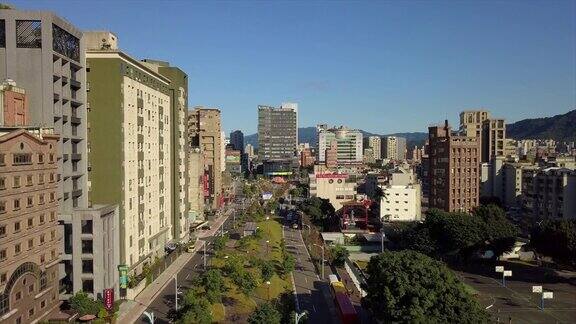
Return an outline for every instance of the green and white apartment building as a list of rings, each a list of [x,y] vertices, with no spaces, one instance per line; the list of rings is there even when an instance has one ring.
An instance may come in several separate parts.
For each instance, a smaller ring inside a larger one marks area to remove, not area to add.
[[[187,167],[185,151],[185,119],[187,103],[187,77],[185,73],[165,62],[148,60],[140,62],[118,49],[117,37],[109,32],[86,32],[87,99],[89,128],[88,133],[90,199],[96,204],[119,204],[120,242],[120,264],[128,266],[130,273],[140,273],[144,265],[153,262],[155,257],[163,255],[167,243],[186,240],[188,234]]]

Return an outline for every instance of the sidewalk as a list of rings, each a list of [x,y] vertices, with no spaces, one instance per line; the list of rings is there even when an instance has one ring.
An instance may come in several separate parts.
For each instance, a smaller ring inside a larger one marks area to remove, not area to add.
[[[198,236],[199,240],[196,241],[193,252],[191,253],[184,253],[180,256],[154,281],[149,285],[136,297],[134,301],[128,300],[121,305],[119,313],[118,322],[134,323],[138,321],[142,314],[157,296],[163,291],[166,286],[182,269],[204,245],[205,241],[199,239],[203,238],[213,236],[226,220],[229,216],[232,209],[228,209],[225,214],[220,216],[214,223],[211,230],[203,232]]]

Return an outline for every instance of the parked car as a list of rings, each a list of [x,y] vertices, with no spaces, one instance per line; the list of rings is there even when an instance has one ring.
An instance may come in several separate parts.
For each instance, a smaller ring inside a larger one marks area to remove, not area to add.
[[[176,250],[177,246],[175,243],[169,243],[165,245],[165,252],[169,254],[170,253],[171,253]]]

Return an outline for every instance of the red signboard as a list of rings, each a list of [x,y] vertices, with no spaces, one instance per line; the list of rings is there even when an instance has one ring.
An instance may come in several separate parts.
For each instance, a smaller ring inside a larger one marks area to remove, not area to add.
[[[316,174],[316,176],[317,179],[323,178],[334,179],[346,179],[348,178],[348,174],[326,173],[320,173]]]
[[[106,309],[110,311],[113,309],[114,301],[114,290],[112,289],[104,289],[104,305]]]
[[[210,196],[209,176],[208,174],[204,174],[203,181],[204,197],[206,197]]]

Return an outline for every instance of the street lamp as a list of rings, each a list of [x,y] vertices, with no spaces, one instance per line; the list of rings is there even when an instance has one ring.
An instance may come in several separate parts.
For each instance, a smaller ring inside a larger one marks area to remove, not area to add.
[[[385,233],[383,227],[381,230],[381,253],[385,252],[384,251],[384,245]]]
[[[553,292],[549,291],[544,291],[542,286],[532,286],[532,292],[541,294],[541,303],[540,308],[543,312],[544,308],[544,300],[547,299],[553,299]]]
[[[301,319],[305,316],[306,316],[308,312],[306,311],[302,311],[304,312],[298,313],[296,311],[295,316],[295,324],[298,324]]]
[[[506,286],[506,282],[505,278],[507,277],[511,277],[512,275],[512,271],[510,270],[506,270],[505,271],[504,266],[496,266],[495,268],[495,272],[500,273],[502,273],[502,284],[505,288]]]
[[[271,283],[270,281],[266,281],[266,284],[268,288],[267,291],[268,289],[268,296],[267,300],[270,301],[270,287]]]
[[[320,247],[322,252],[321,267],[321,272],[322,280],[324,280],[324,250],[325,250],[323,245],[319,245],[314,243],[313,245]]]

